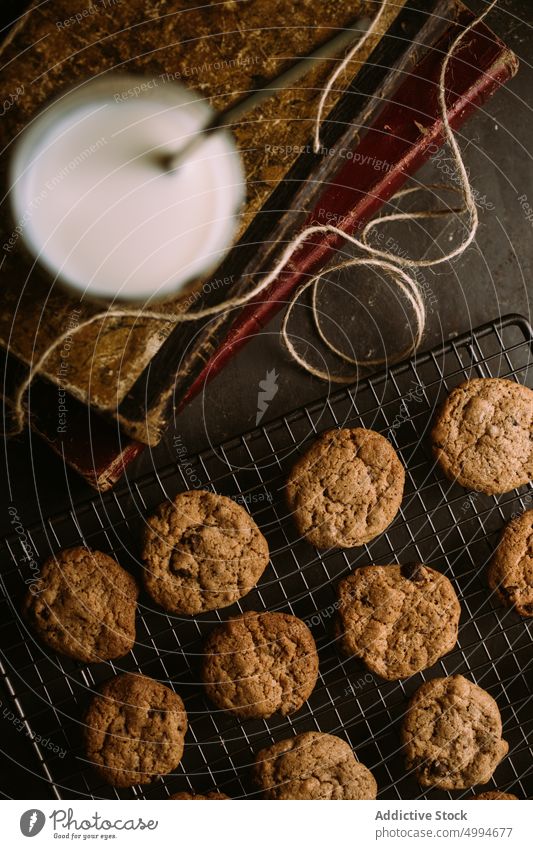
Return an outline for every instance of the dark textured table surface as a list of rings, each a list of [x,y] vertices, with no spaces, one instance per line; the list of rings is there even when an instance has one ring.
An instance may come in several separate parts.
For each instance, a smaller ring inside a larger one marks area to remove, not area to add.
[[[533,172],[532,153],[533,119],[531,113],[533,82],[533,5],[527,0],[501,0],[499,7],[490,17],[488,24],[514,50],[522,63],[518,75],[471,119],[459,134],[469,172],[480,203],[480,225],[475,244],[451,266],[441,267],[425,276],[432,292],[423,349],[496,317],[514,311],[530,317],[531,277],[533,261]],[[147,451],[129,471],[132,478],[176,458],[176,449],[191,456],[208,446],[255,427],[260,383],[273,368],[277,374],[278,391],[265,414],[264,422],[327,393],[325,384],[304,374],[292,361],[280,343],[277,322],[249,345],[190,407],[178,417],[164,442],[156,450]],[[90,488],[68,471],[37,439],[27,436],[8,443],[3,460],[10,485],[4,488],[0,520],[2,532],[9,530],[8,505],[13,500],[25,526],[32,526],[43,512],[45,516],[92,495]],[[31,772],[36,768],[30,747],[21,734],[8,734],[0,725],[3,755],[0,767],[0,791],[6,796],[18,798],[49,798],[49,788]],[[388,301],[382,285],[369,301],[370,286],[377,282],[344,273],[342,280],[352,293],[356,290],[361,302],[360,314],[356,309],[348,329],[356,351],[363,353],[373,340],[367,336],[368,321],[364,317],[363,305],[368,305],[387,337],[396,338],[406,331],[401,310],[384,309]],[[458,232],[452,221],[431,230],[443,249],[453,244]],[[3,0],[0,25],[4,25],[25,6],[21,2]],[[411,232],[408,249],[414,257],[427,249],[427,238]],[[343,308],[329,299],[328,312],[335,318]],[[436,175],[429,170],[424,176],[430,181]],[[469,6],[478,10],[483,4],[471,2]],[[6,695],[0,691],[0,699],[6,704]]]

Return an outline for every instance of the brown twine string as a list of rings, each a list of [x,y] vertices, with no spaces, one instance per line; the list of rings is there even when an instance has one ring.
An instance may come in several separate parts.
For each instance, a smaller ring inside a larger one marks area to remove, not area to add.
[[[381,0],[381,5],[379,10],[371,25],[348,52],[343,60],[329,78],[322,93],[320,98],[315,122],[314,137],[314,152],[319,153],[321,149],[321,145],[320,132],[322,124],[322,118],[327,99],[331,92],[334,84],[338,78],[348,67],[353,58],[376,31],[387,6],[387,0]]]
[[[478,214],[467,172],[447,114],[445,80],[449,62],[458,46],[472,29],[480,23],[496,5],[499,0],[492,0],[483,12],[474,19],[453,41],[444,59],[440,74],[438,98],[445,139],[451,150],[460,180],[460,187],[444,187],[460,192],[465,204],[458,210],[447,209],[388,214],[378,217],[367,224],[359,239],[331,225],[315,225],[307,227],[289,243],[274,268],[247,294],[198,311],[171,315],[156,310],[122,309],[110,309],[96,314],[61,334],[31,366],[26,377],[17,390],[14,400],[15,427],[7,435],[12,436],[22,433],[25,421],[24,398],[36,375],[40,373],[45,362],[69,337],[99,321],[109,318],[133,318],[159,321],[175,325],[221,314],[243,306],[266,290],[284,268],[289,260],[311,235],[332,233],[339,236],[370,256],[355,258],[321,272],[304,284],[290,301],[282,326],[281,337],[292,358],[308,373],[321,379],[337,383],[352,383],[356,375],[335,376],[314,367],[297,352],[288,333],[289,320],[295,305],[306,290],[313,286],[313,315],[318,334],[328,349],[341,359],[357,366],[381,365],[387,362],[386,358],[358,360],[339,350],[327,337],[320,322],[318,306],[318,285],[324,274],[347,268],[360,266],[380,268],[388,274],[410,304],[415,317],[416,327],[412,342],[393,359],[399,359],[409,356],[418,348],[424,332],[426,312],[421,290],[416,279],[403,269],[430,267],[450,261],[462,254],[474,240],[478,225]],[[382,223],[438,217],[455,212],[467,212],[469,216],[468,233],[459,246],[437,259],[413,259],[399,256],[372,246],[368,241],[369,231]],[[383,14],[386,0],[382,0],[382,5],[373,23],[349,52],[328,81],[320,100],[315,127],[315,147],[320,150],[320,131],[324,105],[335,81],[364,43],[376,29]],[[394,197],[398,198],[425,187],[403,189]]]

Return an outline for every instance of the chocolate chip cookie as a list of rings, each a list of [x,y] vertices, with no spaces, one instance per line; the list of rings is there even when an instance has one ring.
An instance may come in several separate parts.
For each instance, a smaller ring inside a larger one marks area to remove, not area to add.
[[[533,478],[533,390],[511,380],[490,378],[486,379],[473,379],[462,384],[451,392],[438,414],[433,427],[431,438],[434,455],[447,477],[467,488],[489,494],[505,493],[526,483]]]
[[[135,641],[135,619],[138,591],[136,580],[109,555],[82,547],[76,547],[62,551],[46,560],[42,567],[38,581],[31,585],[23,604],[24,616],[41,640],[54,651],[84,662],[96,662],[123,656],[131,650]]]
[[[530,510],[511,520],[504,529],[497,549],[489,565],[488,572],[488,582],[491,589],[495,592],[502,603],[507,606],[513,607],[518,614],[529,617],[533,616],[533,510]]]
[[[277,712],[284,716],[299,710],[314,689],[318,673],[318,657],[314,640],[306,624],[293,615],[282,613],[248,613],[231,619],[212,632],[205,645],[202,678],[211,701],[222,710],[229,710],[242,719],[268,717]]]
[[[376,782],[371,772],[357,760],[350,746],[338,737],[318,732],[306,732],[279,742],[260,751],[255,759],[253,778],[257,786],[263,790],[264,798],[274,800],[342,800],[375,799],[377,792]]]
[[[496,790],[493,791],[488,791],[478,794],[474,796],[474,800],[519,800],[515,795]]]
[[[119,787],[127,787],[137,784],[146,784],[175,769],[181,761],[187,727],[187,718],[182,699],[169,688],[149,677],[127,673],[108,680],[94,698],[86,715],[84,733],[87,759],[107,783]]]
[[[229,498],[206,491],[188,491],[177,495],[173,502],[164,502],[149,520],[145,531],[142,556],[145,564],[144,583],[147,591],[154,600],[165,609],[173,613],[194,615],[230,605],[248,593],[260,578],[269,561],[268,545],[256,524],[244,508]]]
[[[224,794],[214,791],[210,791],[204,795],[200,794],[195,794],[184,792],[175,794],[169,797],[170,799],[185,800],[228,800],[231,798]]]
[[[391,444],[377,432],[361,428],[326,431],[294,465],[286,485],[286,499],[299,532],[318,549],[334,547],[347,548],[361,545],[373,539],[387,528],[398,512],[403,494],[405,475],[404,469]]]
[[[497,766],[507,753],[508,745],[502,738],[502,726],[500,714],[496,703],[488,693],[459,674],[450,677],[433,679],[423,684],[416,692],[409,703],[402,730],[402,741],[405,747],[407,769],[414,771],[421,786],[436,786],[444,790],[463,789],[488,782]]]
[[[409,563],[401,566],[397,565],[360,567],[340,582],[338,589],[338,609],[337,632],[340,648],[345,654],[360,658],[370,671],[388,680],[396,680],[407,677],[433,665],[438,659],[453,648],[457,640],[460,606],[452,584],[444,575],[420,563]]]

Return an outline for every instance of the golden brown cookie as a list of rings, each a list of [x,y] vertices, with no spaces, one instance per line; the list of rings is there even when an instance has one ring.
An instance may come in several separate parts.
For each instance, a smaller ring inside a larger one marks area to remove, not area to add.
[[[526,483],[533,478],[533,392],[528,388],[513,381],[498,378],[480,379],[465,382],[452,391],[437,415],[431,435],[434,456],[448,478],[469,489],[490,494],[505,493]]]
[[[515,795],[496,790],[492,791],[487,791],[480,794],[476,794],[473,798],[476,800],[519,800]]]
[[[338,610],[337,633],[341,650],[347,655],[359,657],[370,671],[388,680],[396,680],[407,677],[433,665],[440,657],[452,650],[457,640],[458,626],[461,610],[456,594],[450,581],[442,574],[420,563],[409,563],[401,566],[397,565],[360,567],[340,582],[338,589]]]
[[[351,748],[346,742],[335,736],[317,732],[306,732],[289,739],[279,742],[261,750],[256,757],[253,772],[254,783],[263,790],[264,799],[285,800],[291,799],[306,800],[338,800],[375,799],[377,792],[376,782],[371,772],[357,760]]]
[[[504,529],[497,549],[488,567],[488,582],[491,589],[496,593],[503,604],[514,608],[519,615],[528,617],[533,616],[533,510],[530,510],[511,520]]]
[[[409,703],[402,728],[402,741],[405,747],[407,770],[414,770],[421,786],[436,786],[446,790],[463,789],[488,782],[497,766],[507,753],[508,745],[502,738],[502,726],[500,714],[497,704],[487,692],[460,675],[433,679],[423,684],[415,693]]]
[[[373,539],[385,530],[393,520],[399,510],[403,494],[405,475],[404,469],[391,444],[377,432],[360,428],[330,430],[321,435],[295,464],[289,476],[286,487],[286,498],[298,530],[310,543],[321,549],[333,547],[347,548],[361,545]]]
[[[117,787],[128,787],[133,785],[150,783],[158,777],[174,770],[181,761],[188,721],[182,699],[169,688],[149,677],[127,673],[108,680],[94,698],[86,715],[84,733],[87,759],[106,782]]]
[[[82,547],[64,550],[46,560],[42,567],[38,581],[30,587],[23,605],[24,616],[41,640],[55,651],[84,662],[93,662],[120,657],[128,653],[135,643],[135,620],[138,592],[137,581],[109,555]]]
[[[208,696],[215,705],[223,710],[229,710],[242,719],[268,717],[277,712],[284,716],[299,710],[314,689],[318,673],[318,657],[314,640],[306,624],[293,615],[282,613],[264,613],[248,612],[226,622],[211,633],[205,645],[202,677]]]
[[[173,795],[169,797],[170,799],[183,800],[230,800],[230,797],[226,796],[225,794],[214,791],[210,791],[204,795],[200,794],[195,794],[184,792],[178,793]]]
[[[164,502],[149,520],[145,531],[142,556],[144,561],[144,583],[147,591],[157,603],[170,612],[193,615],[230,605],[248,593],[260,578],[269,561],[268,545],[256,524],[244,508],[229,498],[209,492],[196,490],[178,494],[173,502]]]

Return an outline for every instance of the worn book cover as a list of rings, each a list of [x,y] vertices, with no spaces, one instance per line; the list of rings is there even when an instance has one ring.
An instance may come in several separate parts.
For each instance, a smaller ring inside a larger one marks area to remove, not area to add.
[[[176,79],[205,95],[216,109],[222,109],[245,92],[275,75],[328,38],[337,29],[375,11],[375,3],[302,0],[232,0],[195,7],[184,0],[134,0],[107,0],[91,4],[58,1],[35,5],[17,23],[1,47],[0,101],[3,105],[1,174],[5,184],[6,164],[12,142],[28,122],[51,99],[80,80],[104,73],[123,72],[142,74],[160,86]],[[167,389],[156,393],[147,417],[135,402],[136,386],[169,334],[169,325],[137,319],[110,319],[75,333],[66,358],[60,350],[50,356],[42,375],[100,414],[118,418],[124,432],[144,442],[157,443],[166,420],[163,412],[175,377],[170,366]],[[333,66],[326,61],[294,88],[277,93],[233,130],[243,155],[248,192],[236,242],[250,229],[278,185],[308,146],[319,94]],[[0,277],[3,293],[0,315],[0,343],[25,366],[34,361],[58,334],[101,309],[101,305],[77,301],[50,284],[24,252],[19,235],[24,224],[11,221],[5,200],[0,210],[2,232]],[[201,306],[206,293],[213,298],[227,298],[253,281],[239,279],[230,253],[223,274],[197,288],[195,296],[164,304],[169,313]],[[335,86],[325,112],[333,110],[362,62],[381,39],[378,32]],[[385,30],[400,12],[403,2],[390,2],[382,25]]]

